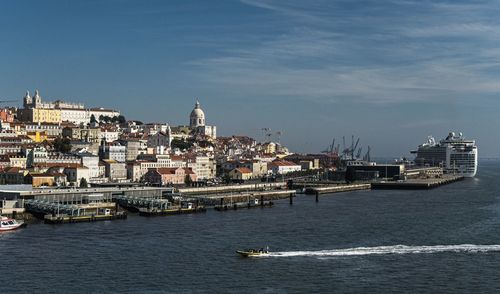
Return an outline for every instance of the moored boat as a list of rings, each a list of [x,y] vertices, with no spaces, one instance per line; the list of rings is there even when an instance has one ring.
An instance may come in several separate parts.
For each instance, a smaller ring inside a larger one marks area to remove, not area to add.
[[[0,222],[0,232],[4,231],[8,231],[18,229],[18,228],[26,226],[27,225],[23,222],[18,222],[14,219],[2,216]]]

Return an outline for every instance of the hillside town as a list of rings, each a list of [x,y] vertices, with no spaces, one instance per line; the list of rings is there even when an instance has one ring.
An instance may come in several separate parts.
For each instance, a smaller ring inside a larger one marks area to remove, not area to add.
[[[22,108],[5,107],[0,110],[0,184],[27,184],[33,187],[85,187],[123,183],[135,183],[143,185],[168,186],[182,185],[193,186],[214,185],[218,183],[241,183],[247,181],[273,180],[283,175],[318,169],[330,165],[323,155],[309,156],[294,154],[278,142],[273,142],[270,135],[262,143],[248,136],[235,135],[228,137],[217,136],[217,127],[206,123],[205,113],[198,100],[190,113],[188,125],[171,125],[166,122],[143,122],[126,117],[117,110],[101,108],[89,108],[82,104],[62,101],[47,102],[37,89],[33,95],[26,91]]]

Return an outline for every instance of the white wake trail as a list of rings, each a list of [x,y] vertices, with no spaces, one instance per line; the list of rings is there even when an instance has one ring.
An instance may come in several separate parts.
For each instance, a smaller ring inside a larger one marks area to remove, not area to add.
[[[324,257],[351,256],[376,255],[401,254],[426,254],[450,252],[459,253],[475,253],[496,252],[500,252],[500,245],[483,245],[463,244],[461,245],[447,245],[425,246],[412,246],[400,245],[390,246],[368,247],[362,247],[342,249],[311,251],[300,251],[278,252],[272,252],[268,255],[271,257],[294,257],[301,256]]]

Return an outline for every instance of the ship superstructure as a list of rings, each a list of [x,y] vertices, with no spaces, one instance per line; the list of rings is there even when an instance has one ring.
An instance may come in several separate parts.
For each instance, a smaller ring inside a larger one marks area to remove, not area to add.
[[[415,163],[421,166],[442,166],[445,173],[457,174],[466,177],[474,177],[477,172],[477,168],[478,150],[474,140],[465,139],[462,133],[457,133],[452,132],[445,138],[437,143],[433,137],[429,136],[427,142],[419,146],[417,151],[412,151],[412,153],[416,154]]]

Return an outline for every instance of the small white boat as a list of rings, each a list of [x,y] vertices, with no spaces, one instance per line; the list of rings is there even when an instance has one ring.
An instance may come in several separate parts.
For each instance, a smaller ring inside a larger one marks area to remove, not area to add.
[[[237,253],[243,257],[254,257],[265,256],[269,256],[269,252],[267,247],[266,249],[260,248],[262,249],[253,249],[239,250],[235,252]]]
[[[18,229],[18,228],[26,226],[26,225],[23,221],[19,222],[14,219],[2,216],[0,222],[0,232],[4,231],[8,231]]]

